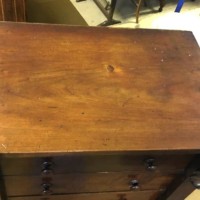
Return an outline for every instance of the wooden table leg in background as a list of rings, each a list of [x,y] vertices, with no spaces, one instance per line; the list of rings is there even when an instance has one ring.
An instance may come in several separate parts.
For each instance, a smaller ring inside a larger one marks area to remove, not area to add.
[[[130,0],[136,5],[136,22],[137,24],[139,22],[139,18],[141,6],[143,2],[143,0],[136,0],[138,1],[134,0]],[[160,12],[162,12],[163,6],[164,8],[165,0],[159,0],[159,4],[160,6],[158,10]]]
[[[26,13],[25,4],[25,0],[0,0],[0,21],[9,21],[22,22],[26,21]]]
[[[136,4],[137,8],[136,13],[136,23],[140,22],[139,21],[139,17],[141,5],[143,1],[144,0],[138,0],[138,2]]]

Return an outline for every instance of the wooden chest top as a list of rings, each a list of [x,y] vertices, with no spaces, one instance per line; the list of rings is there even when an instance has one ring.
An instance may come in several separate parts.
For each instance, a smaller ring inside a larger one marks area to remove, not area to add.
[[[0,23],[0,149],[0,153],[65,152],[141,151],[156,150],[200,150],[200,51],[191,32],[180,31],[140,30],[83,27],[73,27],[50,25],[39,25],[8,23]]]

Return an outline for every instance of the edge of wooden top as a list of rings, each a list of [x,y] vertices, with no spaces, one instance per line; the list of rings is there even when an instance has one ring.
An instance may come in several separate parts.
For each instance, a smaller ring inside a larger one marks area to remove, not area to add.
[[[145,28],[132,28],[114,27],[96,26],[84,26],[76,25],[58,24],[38,23],[24,22],[16,22],[4,21],[0,21],[0,28],[1,26],[18,27],[28,26],[33,27],[38,27],[53,28],[62,28],[67,30],[68,29],[83,29],[87,30],[92,29],[99,29],[112,31],[116,30],[127,31],[148,31],[167,32],[184,32],[192,34],[194,36],[193,32],[188,30],[177,30],[163,29],[159,29],[151,28],[153,29]]]
[[[100,29],[106,31],[113,31],[117,30],[120,31],[139,32],[144,32],[149,31],[154,32],[183,32],[192,36],[195,42],[196,46],[200,48],[196,39],[192,31],[186,30],[181,30],[163,29],[159,29],[151,28],[153,29],[143,28],[132,28],[114,27],[96,26],[85,26],[75,25],[57,24],[39,23],[33,22],[35,23],[27,22],[16,22],[4,21],[0,21],[0,28],[3,26],[14,27],[12,28],[16,27],[20,28],[24,26],[35,27],[44,27],[49,29],[56,28],[68,30],[68,29],[87,30],[96,29]]]

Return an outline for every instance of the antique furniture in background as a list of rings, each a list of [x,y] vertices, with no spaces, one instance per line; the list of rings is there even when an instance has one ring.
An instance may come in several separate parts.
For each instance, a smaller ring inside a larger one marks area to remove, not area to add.
[[[182,200],[195,189],[199,187],[199,173],[200,165],[198,159],[200,147],[200,55],[199,48],[191,32],[177,31],[114,29],[99,27],[78,27],[16,23],[5,23],[0,23],[0,192],[2,200],[128,200],[136,199],[141,200]]]
[[[26,5],[26,0],[1,0],[0,3],[0,21],[16,21],[21,22],[26,21]],[[116,20],[113,19],[113,15],[115,10],[115,5],[116,7],[117,0],[112,0],[111,3],[107,2],[106,6],[102,5],[102,3],[98,0],[94,0],[94,1],[106,17],[108,19],[100,25],[106,26],[118,23],[120,23],[120,21]],[[132,0],[136,5],[137,9],[136,10],[136,21],[138,24],[140,8],[143,1],[141,0],[136,1]],[[164,2],[163,0],[159,0],[160,6],[159,11],[162,11],[162,7],[164,6]],[[29,1],[30,3],[28,4],[31,4],[31,1]],[[77,0],[78,2],[81,0]]]
[[[26,21],[26,13],[25,4],[25,0],[1,0],[0,3],[0,21],[11,21],[22,22]]]
[[[119,23],[122,23],[118,20],[113,19],[113,14],[114,16],[115,9],[117,2],[117,0],[109,0],[111,1],[104,0],[104,3],[102,3],[102,0],[93,0],[95,3],[99,8],[107,19],[107,20],[100,24],[102,26],[107,26]],[[139,21],[140,9],[143,2],[143,0],[131,0],[136,6],[136,23],[140,22]],[[164,0],[159,0],[159,4],[160,6],[158,10],[160,12],[161,12],[164,6]],[[85,1],[87,0],[76,0],[78,2]]]
[[[69,0],[58,0],[60,1],[54,0],[1,0],[0,2],[0,21],[4,21],[27,22],[44,23],[59,24],[76,25],[80,25],[87,26],[87,24],[83,18]]]

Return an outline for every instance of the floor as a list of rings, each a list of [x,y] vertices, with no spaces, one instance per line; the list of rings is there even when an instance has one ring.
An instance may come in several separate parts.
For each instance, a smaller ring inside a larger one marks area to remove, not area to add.
[[[200,0],[193,1],[189,0],[186,0],[180,13],[175,13],[174,11],[178,0],[166,0],[166,4],[164,8],[163,12],[157,12],[159,5],[158,0],[150,0],[146,1],[147,5],[145,8],[144,4],[141,9],[140,16],[138,25],[135,21],[135,16],[136,6],[129,0],[123,1],[125,0],[118,0],[117,6],[114,18],[118,20],[121,20],[121,24],[114,25],[113,27],[136,28],[143,28],[164,29],[183,30],[187,30],[192,31],[200,47]],[[77,3],[76,0],[70,0],[86,21],[90,26],[95,26],[106,20],[106,19],[92,0],[88,0]]]
[[[188,196],[185,200],[199,200],[200,192],[200,190],[195,190],[193,193]]]

